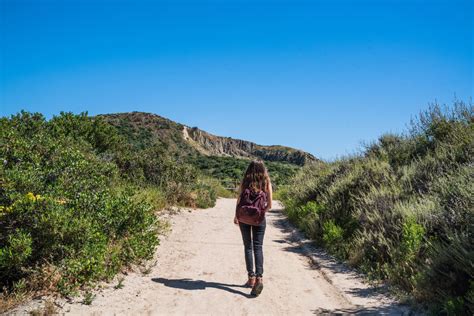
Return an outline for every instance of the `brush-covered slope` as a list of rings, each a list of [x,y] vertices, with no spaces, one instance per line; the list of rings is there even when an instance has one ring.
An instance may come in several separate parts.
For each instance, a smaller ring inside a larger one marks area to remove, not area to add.
[[[182,124],[178,123],[154,114],[139,112],[132,112],[130,113],[108,114],[102,116],[107,121],[118,128],[121,134],[125,135],[129,141],[139,148],[142,148],[153,143],[159,143],[166,149],[174,153],[181,155],[196,155],[230,157],[239,158],[260,158],[266,161],[289,163],[295,165],[302,166],[319,160],[312,155],[304,151],[288,147],[280,146],[264,146],[248,141],[213,135],[195,127],[191,128]]]

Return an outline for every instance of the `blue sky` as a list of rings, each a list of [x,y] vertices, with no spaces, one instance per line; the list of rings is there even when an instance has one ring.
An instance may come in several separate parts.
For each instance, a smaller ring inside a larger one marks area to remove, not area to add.
[[[152,112],[191,126],[197,126],[215,134],[251,140],[263,144],[279,144],[302,148],[326,160],[356,151],[361,142],[374,140],[384,132],[401,132],[412,117],[435,101],[450,104],[456,98],[467,101],[473,96],[473,6],[470,0],[297,1],[144,1],[0,0],[0,116],[7,116],[22,110],[43,112],[48,118],[62,111],[87,111],[91,114],[134,111]]]

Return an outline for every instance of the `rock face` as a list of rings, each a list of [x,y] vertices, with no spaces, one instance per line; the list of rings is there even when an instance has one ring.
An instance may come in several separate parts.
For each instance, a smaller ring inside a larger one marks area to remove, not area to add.
[[[192,155],[197,153],[208,156],[225,156],[250,159],[257,158],[267,161],[286,162],[300,166],[317,161],[319,160],[312,155],[303,151],[288,147],[280,146],[264,146],[248,141],[213,135],[195,127],[192,128],[151,113],[136,112],[122,113],[99,115],[115,127],[132,142],[141,146],[146,146],[153,143],[161,143],[169,150],[184,155]]]
[[[185,126],[183,130],[183,135],[187,135],[184,139],[189,142],[201,152],[208,155],[229,156],[252,157],[251,153],[254,149],[256,145],[254,143],[236,139],[221,137],[210,134],[197,128],[189,128]]]
[[[228,156],[246,158],[260,158],[267,161],[272,161],[287,162],[302,166],[306,164],[318,161],[318,159],[312,155],[303,151],[288,147],[278,146],[264,146],[248,141],[226,137],[215,136],[197,128],[191,128],[184,126],[183,131],[183,138],[187,141],[200,152],[207,155]]]

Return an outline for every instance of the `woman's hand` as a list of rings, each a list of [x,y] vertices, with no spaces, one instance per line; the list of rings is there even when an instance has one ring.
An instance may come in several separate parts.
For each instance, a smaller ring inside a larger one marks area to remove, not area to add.
[[[239,222],[236,216],[234,218],[234,224],[238,225],[239,223]]]

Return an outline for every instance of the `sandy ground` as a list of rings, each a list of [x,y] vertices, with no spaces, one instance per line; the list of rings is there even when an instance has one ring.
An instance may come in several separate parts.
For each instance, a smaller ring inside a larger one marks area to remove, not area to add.
[[[246,277],[243,246],[239,229],[233,222],[235,199],[219,199],[215,208],[203,210],[184,210],[171,217],[172,231],[162,239],[156,253],[157,264],[147,273],[131,273],[125,276],[122,289],[115,289],[113,283],[98,292],[91,305],[84,305],[79,302],[62,303],[61,312],[70,314],[105,315],[203,314],[228,315],[267,314],[281,315],[316,314],[386,314],[395,315],[408,314],[408,310],[366,285],[360,277],[334,261],[322,251],[312,248],[309,241],[305,240],[300,233],[290,226],[283,215],[279,204],[275,202],[275,209],[267,213],[267,228],[264,241],[264,290],[258,298],[251,298],[250,289],[243,287]],[[15,314],[26,314],[35,304],[16,309]]]

